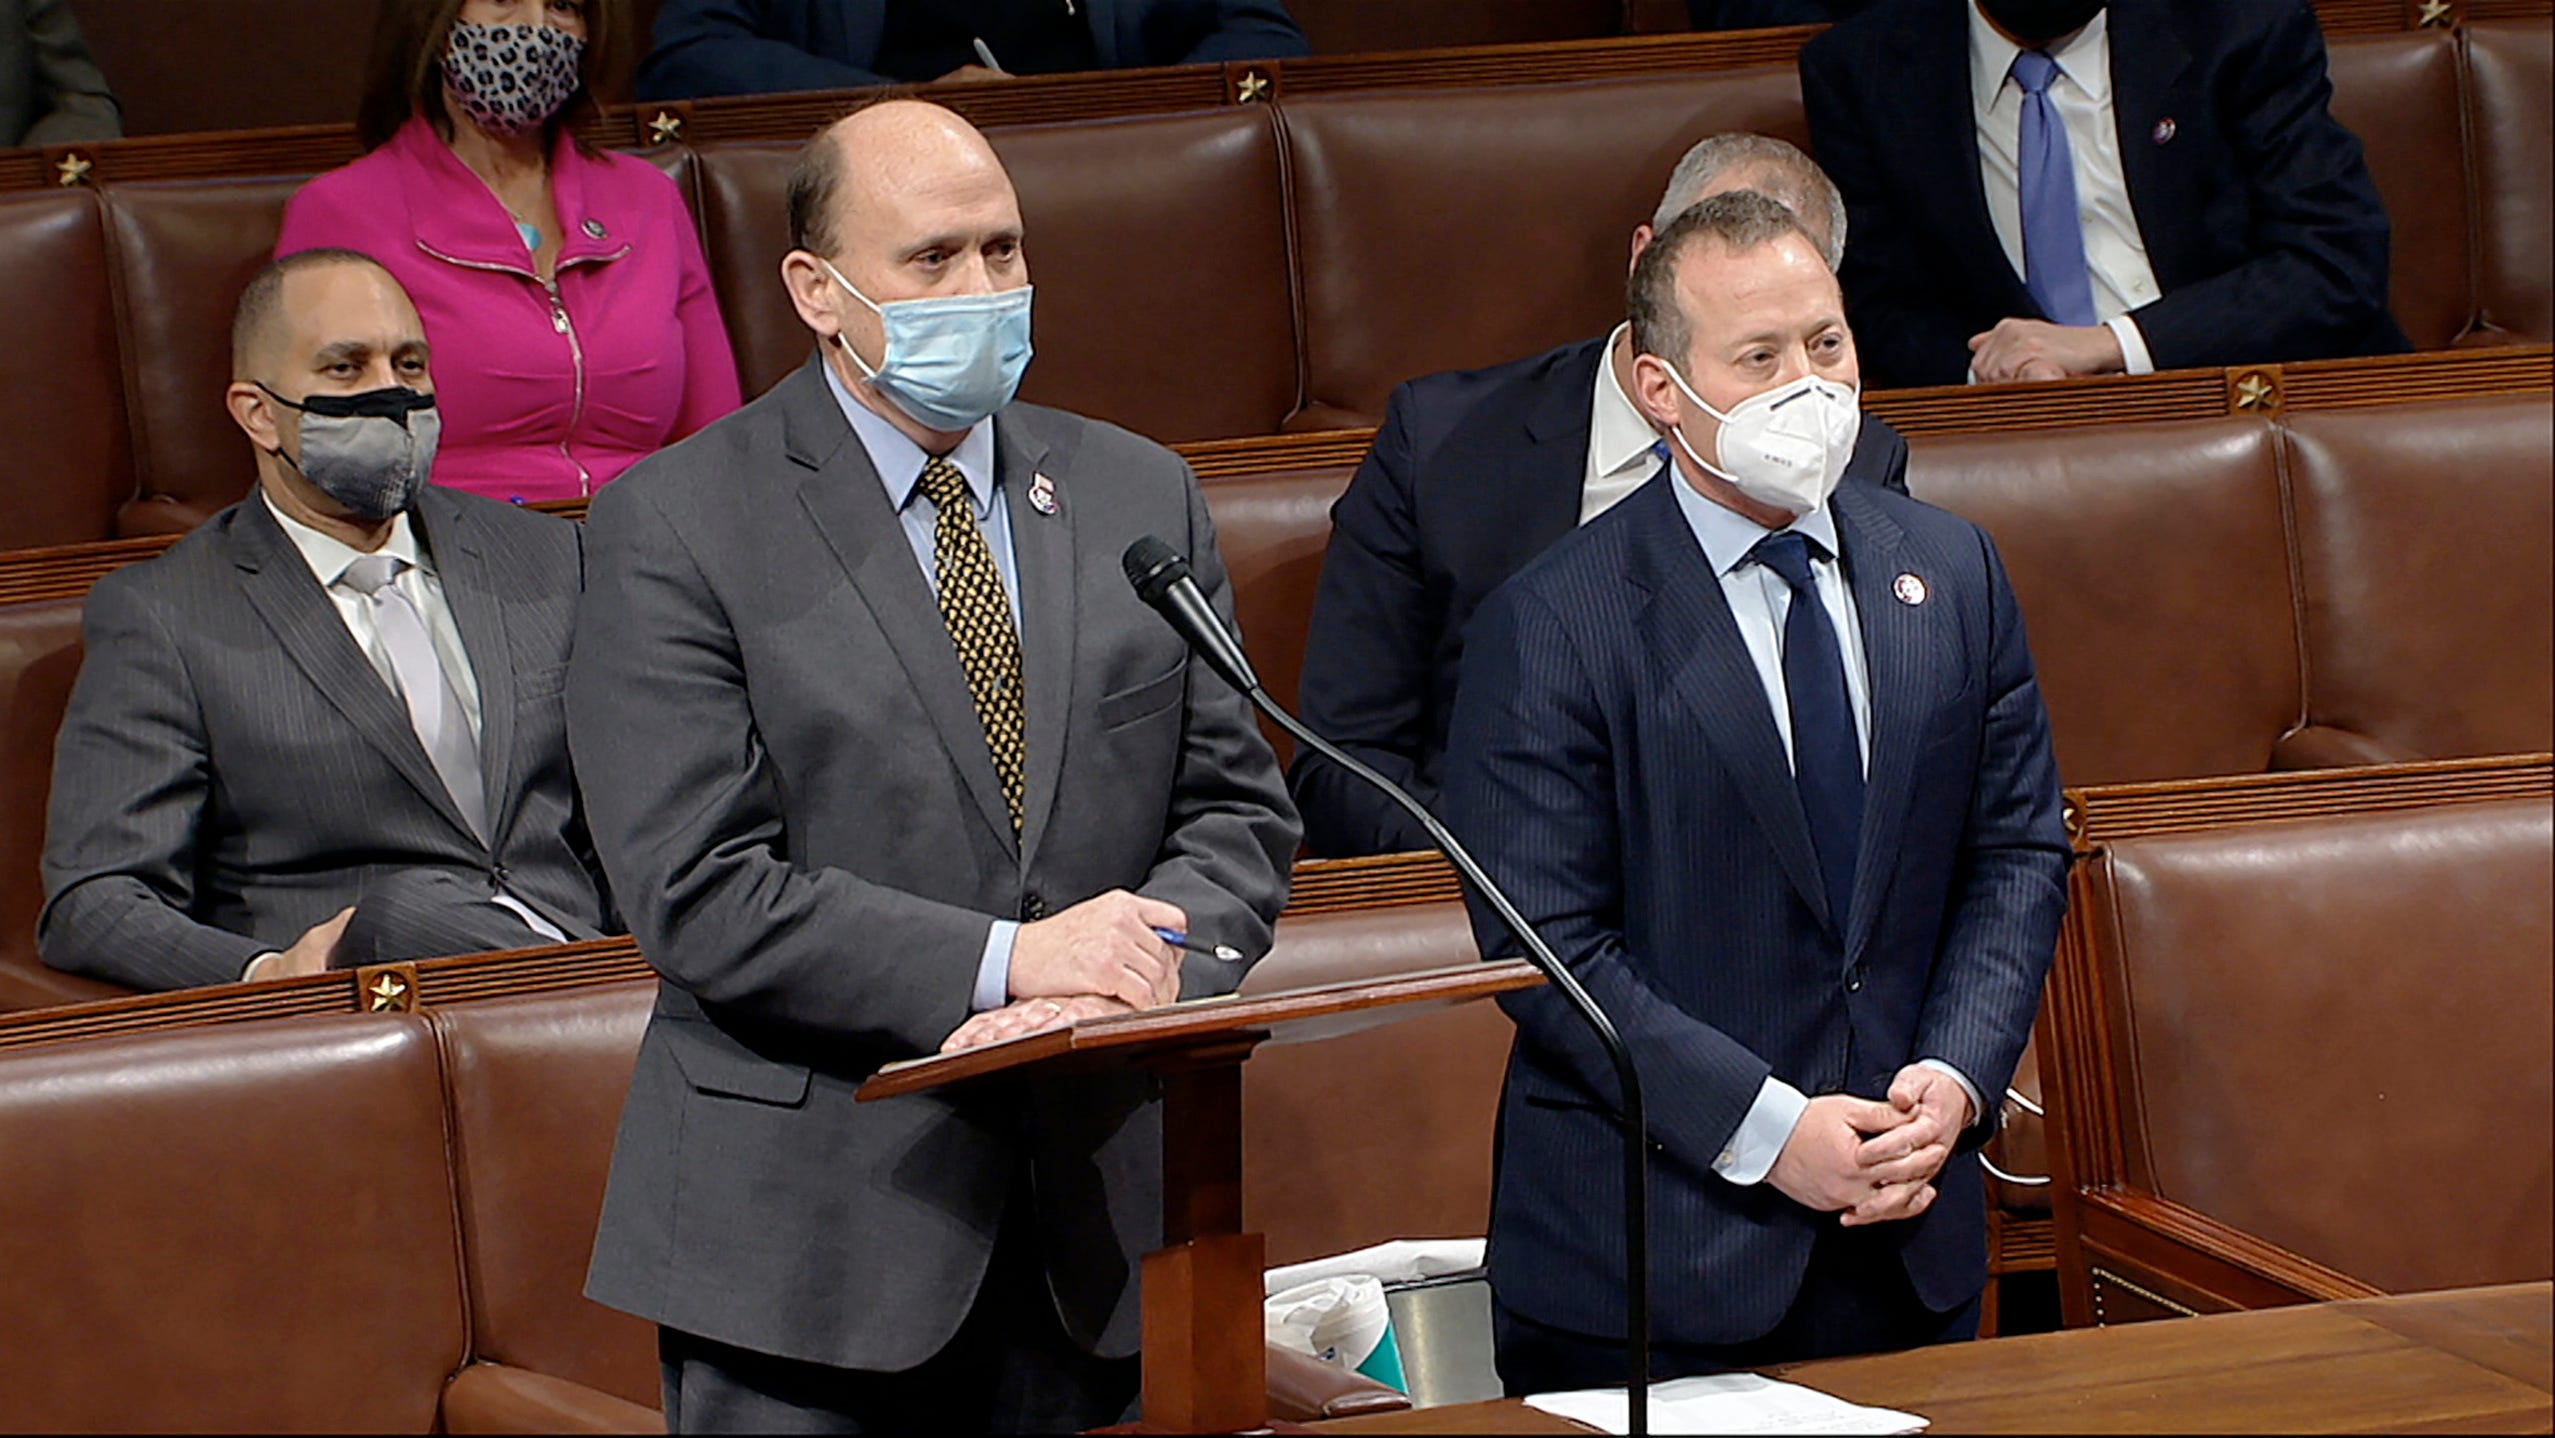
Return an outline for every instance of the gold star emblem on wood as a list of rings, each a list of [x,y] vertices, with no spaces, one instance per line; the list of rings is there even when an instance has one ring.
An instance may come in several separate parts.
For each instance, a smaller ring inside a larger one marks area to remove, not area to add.
[[[66,156],[56,164],[58,185],[65,187],[84,185],[94,168],[93,162],[81,154],[73,153]]]
[[[408,986],[397,974],[384,972],[375,977],[365,990],[370,1012],[399,1012],[408,1010]]]
[[[682,117],[669,110],[660,110],[649,119],[647,127],[650,143],[661,145],[675,142],[681,138],[684,126]]]
[[[2418,7],[2418,24],[2426,28],[2446,28],[2454,22],[2454,7],[2450,0],[2423,0]]]
[[[2277,409],[2279,404],[2278,386],[2266,375],[2260,372],[2252,372],[2239,377],[2234,387],[2235,401],[2238,409],[2249,412],[2261,412]]]
[[[1265,73],[1253,71],[1243,75],[1237,82],[1236,91],[1238,101],[1245,104],[1261,102],[1268,97],[1272,88],[1272,83]]]

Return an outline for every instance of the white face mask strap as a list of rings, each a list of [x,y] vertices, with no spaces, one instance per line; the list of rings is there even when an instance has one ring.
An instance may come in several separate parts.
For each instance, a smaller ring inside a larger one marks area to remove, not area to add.
[[[885,311],[849,282],[829,260],[817,255],[818,261],[837,284],[861,303],[885,319]],[[843,351],[861,371],[864,379],[875,381],[879,371],[866,362],[849,342],[848,336],[838,329],[834,339]]]
[[[1735,476],[1704,459],[1688,440],[1681,425],[1671,426],[1671,434],[1678,446],[1698,468],[1735,486],[1739,483]],[[1726,427],[1730,418],[1701,398],[1691,387],[1678,369],[1663,356],[1654,356],[1668,372],[1682,393],[1697,406]]]

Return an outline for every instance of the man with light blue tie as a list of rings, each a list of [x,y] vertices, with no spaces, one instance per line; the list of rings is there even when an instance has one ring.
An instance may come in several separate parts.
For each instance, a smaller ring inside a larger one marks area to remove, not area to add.
[[[1894,385],[2020,380],[2399,351],[2410,347],[2387,311],[2390,224],[2355,137],[2332,118],[2325,46],[2309,0],[1885,0],[1804,47],[1800,77],[1818,158],[1846,195],[1852,238],[1840,272],[1874,383]]]
[[[1447,755],[1446,818],[1608,1012],[1643,1073],[1651,1137],[1653,1374],[1662,1378],[1947,1341],[1974,1334],[1985,1275],[1984,1201],[1977,1155],[2030,1029],[2063,910],[2067,856],[2047,720],[2016,606],[1991,540],[1973,524],[1872,484],[1847,483],[1860,422],[1860,369],[1838,286],[1788,209],[1744,191],[1705,200],[1659,233],[1631,282],[1636,403],[1672,440],[1674,467],[1525,567],[1479,611],[1469,632]],[[1619,1384],[1624,1370],[1619,1203],[1615,1085],[1608,1060],[1548,989],[1502,999],[1518,1027],[1504,1091],[1488,1259],[1500,1372],[1512,1394]],[[1514,952],[1503,926],[1477,905],[1474,928],[1486,954]]]

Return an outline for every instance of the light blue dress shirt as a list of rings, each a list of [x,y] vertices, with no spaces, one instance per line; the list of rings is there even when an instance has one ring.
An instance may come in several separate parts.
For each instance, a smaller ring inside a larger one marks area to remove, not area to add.
[[[1749,557],[1755,545],[1773,532],[1701,494],[1672,467],[1669,480],[1681,511],[1719,582],[1764,690],[1788,760],[1794,757],[1790,713],[1782,666],[1782,638],[1791,600],[1790,588],[1773,570]],[[1824,504],[1786,526],[1812,539],[1823,552],[1811,561],[1818,592],[1836,632],[1862,757],[1868,771],[1870,748],[1870,706],[1867,663],[1857,608],[1840,562],[1841,547],[1832,513]],[[1725,1180],[1746,1186],[1767,1177],[1805,1110],[1809,1099],[1793,1086],[1769,1074],[1747,1114],[1711,1166]],[[1949,1064],[1928,1057],[1918,1062],[1949,1074],[1969,1096],[1974,1119],[1986,1116],[1976,1085]]]
[[[935,543],[937,511],[928,498],[916,495],[920,476],[929,455],[909,437],[850,393],[828,362],[823,368],[828,385],[877,472],[928,584],[937,590]],[[1007,507],[1000,503],[992,421],[989,417],[972,427],[948,457],[964,477],[973,498],[979,528],[998,566],[1016,627],[1020,601],[1017,565]],[[1001,1007],[1009,1001],[1008,975],[1020,923],[995,917],[988,932],[972,991],[971,1008],[980,1012]]]

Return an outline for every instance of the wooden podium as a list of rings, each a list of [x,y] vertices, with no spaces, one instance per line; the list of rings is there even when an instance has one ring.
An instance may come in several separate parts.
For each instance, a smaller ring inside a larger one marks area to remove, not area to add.
[[[1237,1432],[1268,1427],[1262,1237],[1242,1230],[1241,1064],[1261,1045],[1323,1039],[1545,982],[1531,965],[1513,959],[1250,997],[1225,996],[1088,1021],[972,1050],[891,1066],[864,1083],[857,1098],[871,1102],[976,1079],[1140,1066],[1159,1076],[1164,1102],[1164,1248],[1144,1256],[1141,1277],[1144,1429],[1193,1433]]]

